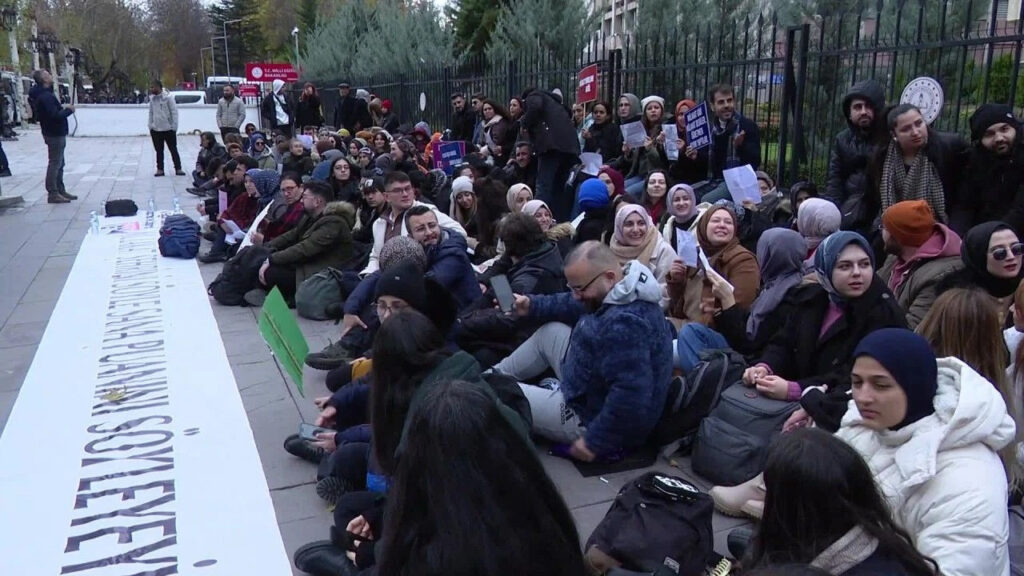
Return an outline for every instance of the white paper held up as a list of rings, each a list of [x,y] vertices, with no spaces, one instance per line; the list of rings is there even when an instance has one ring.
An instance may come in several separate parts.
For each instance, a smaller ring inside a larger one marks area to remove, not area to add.
[[[750,165],[746,164],[735,168],[724,170],[723,175],[725,182],[734,202],[740,204],[747,200],[751,201],[755,204],[759,204],[761,200],[760,188],[757,179],[756,173]]]
[[[647,136],[646,131],[641,121],[637,121],[621,125],[620,129],[622,133],[624,143],[632,148],[638,148],[642,147]]]
[[[585,152],[580,155],[580,159],[584,166],[582,172],[591,176],[597,177],[603,164],[603,159],[601,153]]]
[[[677,230],[676,245],[676,250],[679,257],[686,266],[693,268],[697,267],[698,261],[698,246],[695,238],[690,232],[683,230]]]
[[[677,145],[677,141],[679,138],[678,129],[675,124],[666,124],[662,126],[662,132],[665,136],[665,140],[664,147],[668,160],[673,161],[678,160],[679,154],[679,149]]]
[[[734,286],[713,268],[710,264],[703,250],[698,249],[699,258],[707,276],[710,278],[714,277],[725,283],[728,287],[730,292],[734,292]]]
[[[270,201],[256,217],[249,229],[250,232],[257,231],[260,224],[266,217],[271,207],[274,203],[274,201]],[[246,234],[239,249],[252,245],[251,234]]]

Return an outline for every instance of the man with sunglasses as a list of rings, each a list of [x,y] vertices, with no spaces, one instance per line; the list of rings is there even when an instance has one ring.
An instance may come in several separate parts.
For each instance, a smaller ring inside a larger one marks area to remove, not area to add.
[[[672,373],[672,330],[660,307],[661,289],[653,272],[635,260],[622,267],[609,247],[595,240],[580,244],[567,258],[564,272],[570,292],[553,295],[515,295],[514,315],[548,322],[492,369],[521,381],[536,378],[550,368],[555,372],[558,381],[546,380],[548,387],[520,384],[532,409],[534,432],[556,443],[552,452],[581,461],[615,461],[643,445],[663,411]]]
[[[961,238],[952,230],[943,224],[937,223],[929,205],[925,200],[897,202],[884,212],[882,218],[882,236],[888,257],[879,271],[879,278],[886,282],[901,308],[905,310],[908,327],[915,330],[938,296],[938,287],[945,278],[964,267],[961,257]]]

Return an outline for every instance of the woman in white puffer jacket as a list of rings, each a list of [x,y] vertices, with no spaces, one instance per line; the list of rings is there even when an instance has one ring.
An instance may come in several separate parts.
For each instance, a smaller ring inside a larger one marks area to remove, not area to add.
[[[997,389],[957,358],[936,359],[925,339],[905,329],[884,329],[868,334],[856,348],[852,380],[853,399],[836,435],[850,444],[865,458],[898,523],[910,534],[919,552],[935,560],[944,576],[997,576],[1009,574],[1007,496],[1006,474],[997,452],[1014,439],[1015,426]]]

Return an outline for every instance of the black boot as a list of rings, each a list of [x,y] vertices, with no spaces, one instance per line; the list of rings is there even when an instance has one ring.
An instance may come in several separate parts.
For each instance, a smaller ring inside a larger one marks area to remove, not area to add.
[[[323,449],[314,445],[297,434],[293,434],[287,438],[284,443],[284,448],[288,453],[315,464],[319,464],[325,453]]]
[[[65,203],[69,203],[71,200],[62,195],[58,194],[48,194],[48,203],[55,204]]]
[[[60,190],[59,194],[69,200],[77,200],[78,196],[71,194],[65,190]]]
[[[312,542],[301,547],[294,554],[294,566],[302,571],[315,576],[355,576],[359,571],[347,557],[344,550],[325,540]]]

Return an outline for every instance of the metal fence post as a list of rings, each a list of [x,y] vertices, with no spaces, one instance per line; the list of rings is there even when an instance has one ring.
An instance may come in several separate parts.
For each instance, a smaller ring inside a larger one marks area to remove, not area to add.
[[[778,134],[776,169],[776,183],[781,186],[785,180],[786,170],[786,150],[788,142],[789,113],[791,104],[794,99],[795,85],[795,79],[793,69],[793,64],[795,37],[796,28],[788,28],[786,32],[783,92],[780,114],[780,124]]]
[[[515,96],[519,95],[515,72],[516,72],[516,60],[511,58],[507,61],[506,68],[506,87],[508,92],[507,99],[510,99]]]
[[[809,24],[804,24],[800,29],[801,35],[798,56],[798,65],[796,79],[796,86],[793,103],[793,151],[791,158],[790,176],[795,179],[799,172],[799,164],[806,161],[806,155],[803,120],[803,107],[805,95],[805,87],[807,76],[807,66],[810,28]],[[792,66],[792,59],[788,61]]]

